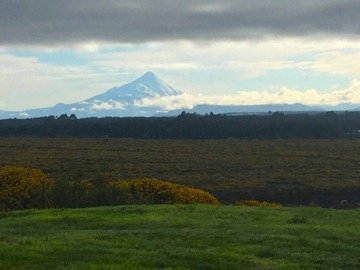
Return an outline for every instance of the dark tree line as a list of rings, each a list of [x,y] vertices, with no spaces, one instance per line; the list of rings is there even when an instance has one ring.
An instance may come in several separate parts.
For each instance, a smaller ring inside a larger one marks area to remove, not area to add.
[[[75,115],[68,116],[64,115],[57,117],[52,116],[29,119],[16,119],[0,120],[0,136],[26,136],[49,137],[60,137],[64,136],[85,137],[99,136],[153,139],[224,139],[229,138],[252,139],[323,139],[360,138],[360,112],[354,112],[336,113],[332,112],[313,114],[285,114],[277,112],[264,115],[247,115],[231,116],[210,114],[206,115],[183,113],[176,117],[155,117],[147,118],[141,117],[121,118],[113,117],[77,119]]]

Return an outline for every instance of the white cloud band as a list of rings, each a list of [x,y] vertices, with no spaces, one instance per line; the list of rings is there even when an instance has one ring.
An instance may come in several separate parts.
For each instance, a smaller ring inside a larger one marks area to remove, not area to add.
[[[354,80],[349,88],[341,90],[336,90],[324,93],[314,89],[310,89],[305,91],[301,91],[284,87],[275,91],[263,90],[265,91],[255,91],[239,92],[233,95],[214,95],[210,96],[185,94],[177,96],[165,97],[154,99],[145,98],[137,102],[135,105],[139,107],[145,107],[156,106],[164,110],[172,110],[185,108],[190,109],[199,104],[224,105],[250,105],[273,104],[289,104],[300,103],[308,105],[319,105],[323,104],[330,105],[337,105],[341,103],[349,103],[360,104],[360,81]]]

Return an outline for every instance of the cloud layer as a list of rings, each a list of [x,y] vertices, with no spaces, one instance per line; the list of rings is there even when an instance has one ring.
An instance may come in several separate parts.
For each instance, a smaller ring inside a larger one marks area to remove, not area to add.
[[[185,108],[190,109],[199,104],[224,105],[251,105],[274,104],[289,104],[300,103],[310,105],[337,105],[343,103],[349,103],[360,104],[360,81],[354,80],[349,88],[322,93],[314,89],[302,91],[285,87],[271,91],[270,90],[238,92],[237,94],[229,95],[204,95],[200,94],[196,95],[186,93],[178,96],[164,97],[153,99],[146,98],[139,101],[134,105],[141,107],[157,106],[164,110],[172,110]]]
[[[227,1],[203,0],[196,1],[190,0],[177,1],[159,0],[145,0],[129,1],[107,0],[102,1],[88,0],[59,0],[55,1],[41,0],[5,0],[0,2],[0,44],[7,45],[23,45],[56,46],[67,44],[79,44],[90,41],[99,42],[132,43],[140,43],[152,41],[186,40],[201,41],[224,40],[263,39],[271,37],[333,36],[354,37],[360,37],[360,28],[358,22],[358,17],[360,13],[360,2],[356,0],[304,0],[300,1],[278,0],[266,1],[232,0]]]

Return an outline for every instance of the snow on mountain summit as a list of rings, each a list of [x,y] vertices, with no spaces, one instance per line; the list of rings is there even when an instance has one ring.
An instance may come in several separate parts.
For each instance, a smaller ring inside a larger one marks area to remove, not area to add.
[[[141,77],[133,82],[134,84],[136,83],[137,84],[137,88],[145,88],[149,91],[149,90],[159,95],[160,96],[172,96],[181,94],[183,93],[179,91],[174,89],[159,78],[152,72],[147,72]]]
[[[173,96],[182,94],[182,92],[174,89],[155,75],[153,72],[147,72],[142,76],[132,82],[119,87],[115,87],[102,94],[98,95],[87,100],[85,102],[102,101],[107,101],[112,100],[124,102],[129,104],[133,104],[135,100],[140,100],[146,98],[154,98],[166,96]]]

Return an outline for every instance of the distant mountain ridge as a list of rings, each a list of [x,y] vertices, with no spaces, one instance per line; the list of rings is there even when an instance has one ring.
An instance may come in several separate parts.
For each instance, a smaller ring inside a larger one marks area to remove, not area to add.
[[[164,113],[158,113],[157,116],[174,116],[179,115],[183,111],[190,113],[206,114],[211,112],[215,114],[234,114],[265,113],[278,111],[285,112],[306,112],[304,111],[320,112],[324,110],[320,107],[314,106],[308,106],[298,103],[294,104],[274,104],[252,105],[216,105],[200,104],[191,109],[182,109],[174,110]]]
[[[52,107],[26,110],[24,111],[0,111],[0,119],[19,118],[31,118],[47,116],[59,116],[63,114],[75,114],[78,118],[95,117],[104,117],[108,116],[119,117],[143,116],[147,117],[154,116],[174,116],[179,114],[183,111],[194,113],[203,114],[212,112],[217,114],[222,113],[233,114],[246,113],[262,113],[272,111],[294,112],[333,110],[360,110],[360,104],[340,104],[336,106],[309,106],[298,103],[294,104],[275,104],[253,105],[224,105],[202,104],[197,105],[192,109],[165,110],[159,105],[145,106],[142,100],[153,100],[159,98],[178,96],[183,94],[182,92],[173,88],[154,74],[153,72],[148,72],[139,78],[127,84],[117,87],[112,88],[103,93],[79,102],[69,104],[59,103]]]

